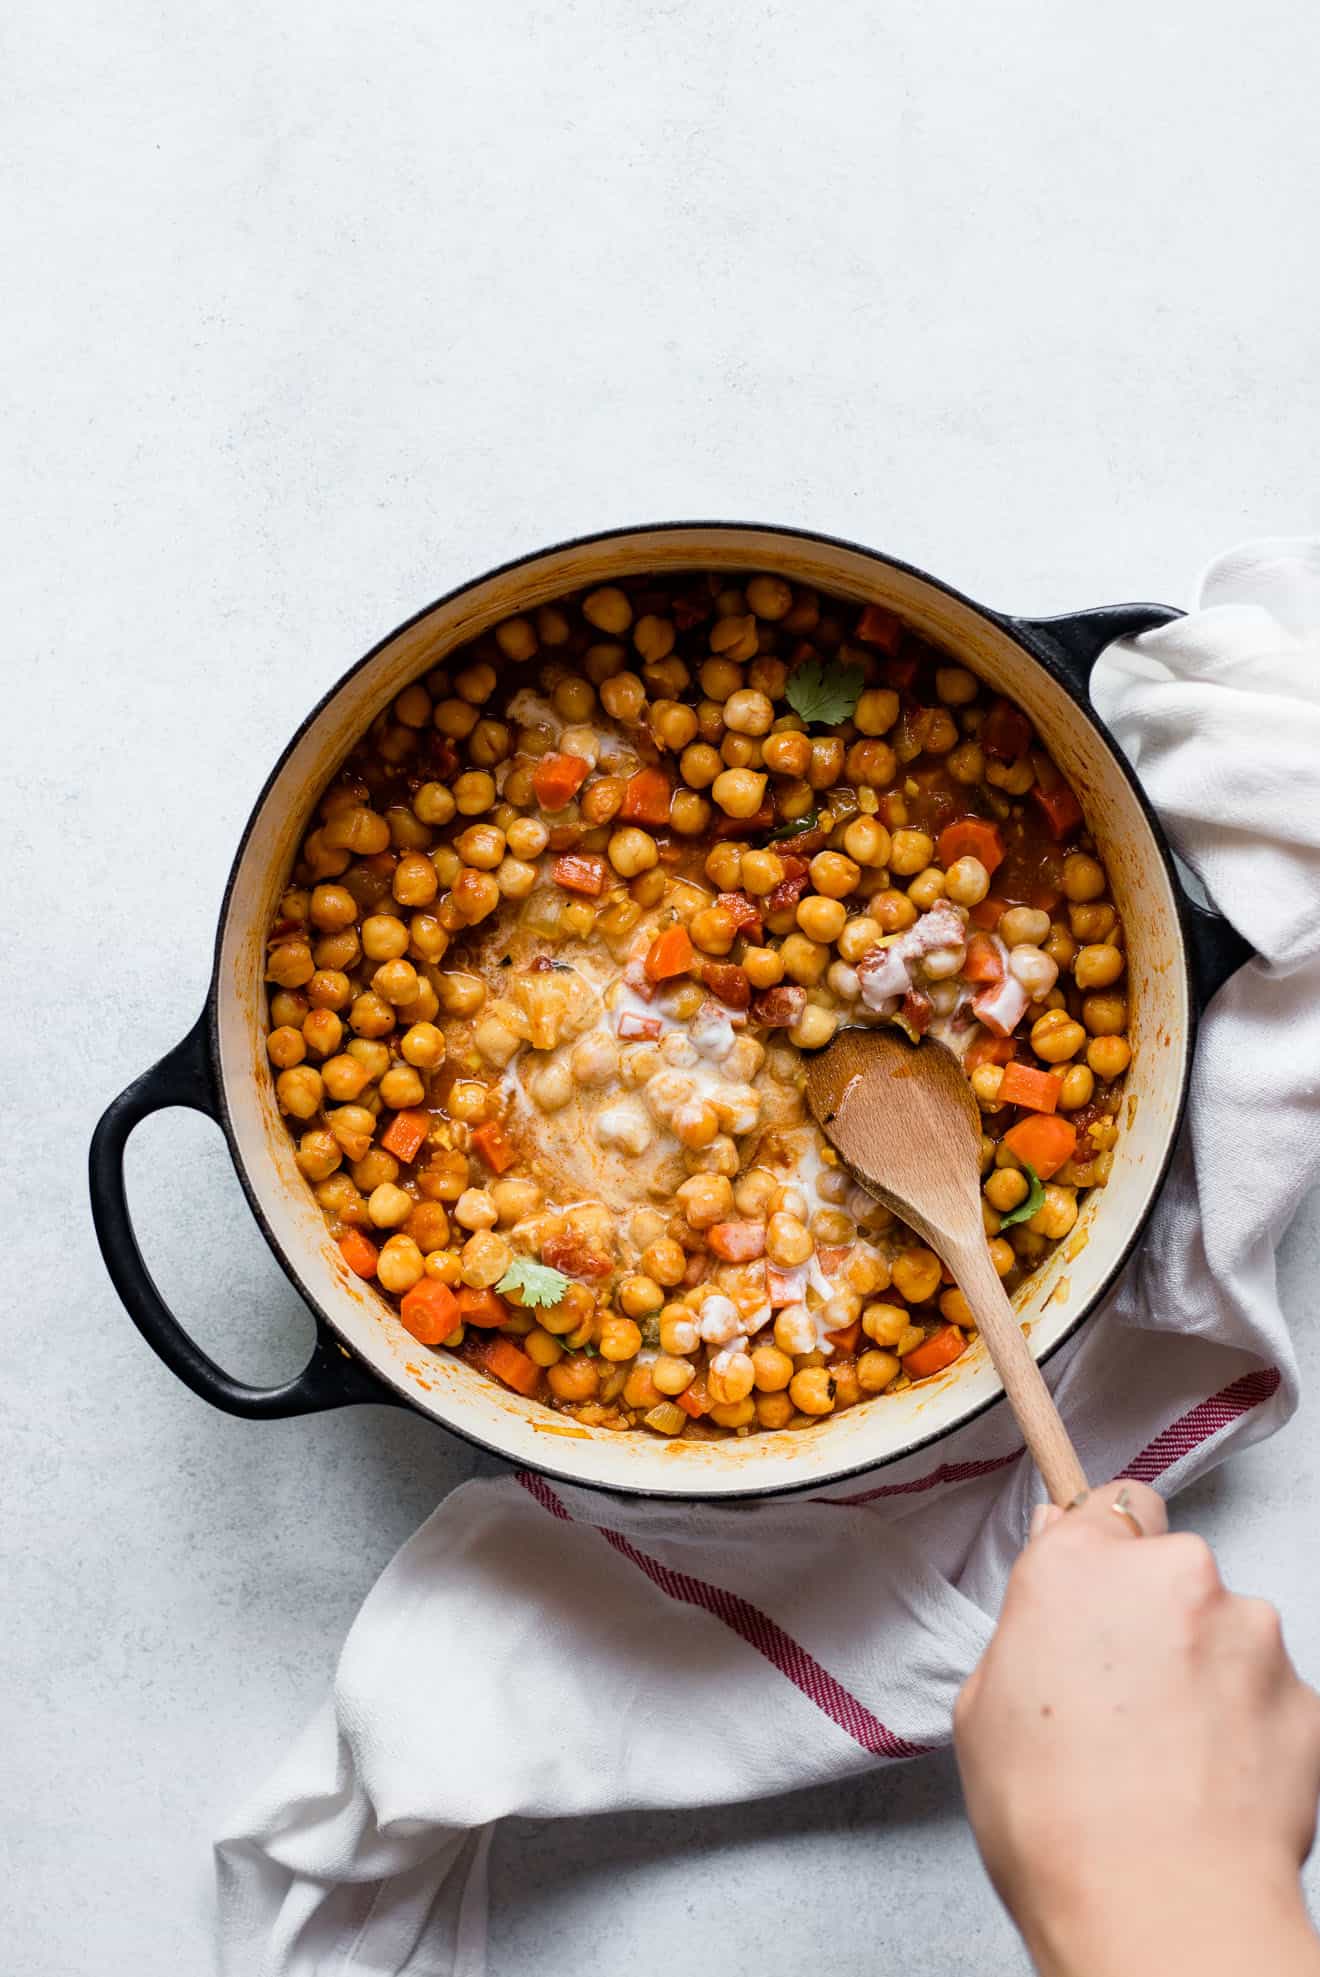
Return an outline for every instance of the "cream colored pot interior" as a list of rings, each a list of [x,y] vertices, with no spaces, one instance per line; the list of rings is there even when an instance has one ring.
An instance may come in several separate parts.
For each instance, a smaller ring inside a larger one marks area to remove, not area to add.
[[[774,571],[859,601],[888,605],[1025,709],[1076,791],[1103,851],[1129,941],[1134,1053],[1123,1130],[1109,1187],[1088,1197],[1076,1229],[1018,1300],[1038,1356],[1064,1336],[1112,1270],[1153,1197],[1176,1123],[1189,1026],[1186,979],[1172,884],[1143,812],[1074,703],[1014,642],[965,603],[868,553],[764,530],[692,527],[591,541],[556,550],[477,584],[399,633],[335,693],[293,750],[261,804],[236,874],[222,939],[217,987],[221,1073],[239,1156],[273,1237],[330,1323],[362,1360],[423,1410],[510,1458],[595,1486],[683,1496],[799,1488],[885,1462],[956,1426],[999,1392],[980,1341],[945,1375],[890,1398],[881,1397],[807,1430],[696,1444],[584,1428],[516,1397],[448,1355],[417,1346],[382,1299],[347,1272],[293,1159],[293,1144],[278,1114],[263,1039],[262,941],[314,804],[344,754],[399,690],[463,641],[509,615],[578,588],[625,574],[698,568]]]

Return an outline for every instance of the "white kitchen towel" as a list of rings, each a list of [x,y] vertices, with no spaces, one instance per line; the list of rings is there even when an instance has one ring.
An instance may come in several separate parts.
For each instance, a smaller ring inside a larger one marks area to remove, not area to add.
[[[446,1500],[382,1575],[348,1636],[331,1697],[274,1774],[217,1842],[222,1968],[227,1977],[479,1977],[485,1966],[485,1862],[493,1823],[508,1814],[550,1816],[745,1800],[918,1755],[947,1742],[956,1692],[985,1645],[1039,1485],[1002,1407],[928,1453],[811,1501],[705,1509],[602,1498],[525,1475],[470,1483]],[[1206,578],[1198,612],[1106,654],[1093,681],[1097,703],[1139,769],[1183,857],[1259,955],[1218,994],[1203,1023],[1185,1135],[1147,1239],[1110,1303],[1051,1364],[1050,1377],[1090,1475],[1135,1474],[1171,1492],[1236,1448],[1279,1427],[1296,1402],[1295,1364],[1276,1298],[1273,1250],[1299,1199],[1320,1173],[1320,541],[1255,543],[1219,561]]]

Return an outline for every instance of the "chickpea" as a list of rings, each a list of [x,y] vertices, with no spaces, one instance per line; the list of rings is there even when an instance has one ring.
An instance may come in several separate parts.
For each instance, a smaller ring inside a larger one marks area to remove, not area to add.
[[[749,579],[746,588],[746,601],[757,617],[766,621],[775,622],[785,617],[793,607],[793,593],[787,582],[776,576],[758,575]]]
[[[673,1397],[685,1391],[695,1377],[695,1367],[687,1358],[666,1353],[657,1356],[650,1369],[652,1380],[659,1393],[667,1397]]]
[[[399,1161],[379,1147],[372,1147],[361,1159],[352,1163],[351,1170],[353,1181],[363,1194],[369,1196],[379,1185],[396,1182],[399,1171]]]
[[[946,870],[945,887],[947,897],[956,904],[974,906],[987,896],[989,889],[989,875],[981,860],[968,856],[957,860]]]
[[[377,1039],[389,1034],[395,1026],[394,1008],[383,998],[374,992],[364,992],[355,998],[349,1013],[349,1023],[356,1035],[370,1039]]]
[[[347,1005],[353,993],[348,976],[340,970],[317,970],[305,985],[305,994],[313,1010],[337,1010]]]
[[[838,1016],[834,1011],[809,1002],[788,1032],[789,1039],[800,1049],[813,1050],[822,1048],[831,1041],[838,1027]]]
[[[410,951],[425,960],[434,962],[442,958],[449,945],[449,935],[434,914],[420,913],[414,915],[409,923]]]
[[[401,1226],[413,1211],[414,1203],[410,1196],[390,1181],[383,1181],[370,1192],[367,1204],[369,1217],[375,1226],[383,1228],[395,1228]],[[360,1161],[359,1166],[366,1164]]]
[[[635,724],[640,718],[646,703],[646,690],[641,679],[632,672],[620,672],[604,680],[600,689],[601,704],[611,718],[625,725]]]
[[[1106,889],[1106,877],[1102,866],[1093,858],[1081,852],[1072,852],[1064,861],[1061,884],[1064,895],[1070,902],[1088,902],[1099,898]]]
[[[996,931],[1009,949],[1023,944],[1040,946],[1050,935],[1050,921],[1047,912],[1016,905],[1007,909],[1000,918]]]
[[[914,924],[918,916],[917,907],[909,897],[895,890],[887,889],[873,895],[868,902],[871,915],[883,934],[900,932]]]
[[[372,975],[372,990],[384,1001],[392,1005],[405,1005],[416,1000],[421,980],[412,964],[401,958],[382,963]]]
[[[1129,1065],[1131,1058],[1131,1047],[1123,1036],[1106,1033],[1095,1037],[1088,1045],[1086,1055],[1087,1065],[1096,1077],[1108,1082],[1122,1075]]]
[[[405,1293],[421,1280],[425,1270],[422,1253],[416,1242],[406,1234],[400,1233],[390,1237],[381,1248],[377,1269],[378,1280],[383,1288],[396,1294]]]
[[[1115,931],[1117,924],[1117,915],[1113,906],[1107,903],[1071,904],[1068,914],[1069,927],[1074,937],[1080,942],[1105,943]]]
[[[810,739],[803,733],[791,730],[769,733],[763,745],[763,758],[766,768],[778,775],[800,780],[805,778],[811,765],[812,755]]]
[[[499,1281],[509,1268],[513,1259],[513,1251],[507,1240],[488,1230],[479,1230],[470,1236],[460,1252],[461,1276],[464,1284],[472,1288],[489,1288]]]
[[[853,719],[860,734],[871,737],[883,735],[893,727],[898,718],[900,707],[899,694],[888,688],[873,688],[863,691],[858,700]]]
[[[621,1362],[633,1359],[641,1348],[642,1336],[639,1326],[629,1317],[611,1317],[606,1319],[601,1328],[598,1349],[604,1359],[615,1362]]]
[[[315,1183],[327,1180],[340,1167],[342,1156],[340,1147],[331,1133],[323,1129],[312,1129],[301,1136],[295,1159],[300,1171],[309,1182]]]
[[[642,1268],[653,1281],[670,1289],[682,1283],[686,1266],[686,1257],[681,1245],[671,1237],[659,1236],[642,1251],[640,1260]]]
[[[382,1103],[394,1111],[421,1105],[425,1096],[425,1086],[417,1070],[407,1063],[393,1066],[379,1081],[379,1090]]]
[[[863,739],[853,743],[847,753],[846,764],[849,780],[860,788],[881,788],[892,782],[897,774],[898,766],[897,756],[890,745],[878,739]],[[891,817],[891,822],[897,822],[897,818]]]
[[[345,888],[334,884],[324,883],[314,887],[309,904],[309,916],[314,926],[326,932],[338,932],[352,926],[356,922],[358,907],[352,894]]]
[[[886,1348],[894,1346],[903,1336],[910,1324],[909,1314],[905,1307],[881,1302],[868,1305],[864,1308],[861,1321],[864,1334],[878,1345]]]
[[[844,767],[845,748],[841,738],[831,737],[814,737],[811,742],[811,760],[807,771],[806,780],[812,789],[818,791],[828,788],[841,779]]]
[[[315,973],[315,965],[310,945],[304,940],[283,940],[270,950],[266,968],[266,979],[286,989],[299,988],[309,981]]]
[[[763,692],[750,688],[741,688],[730,695],[724,704],[723,717],[727,729],[733,733],[759,738],[769,734],[775,718],[773,703]]]
[[[844,849],[850,859],[858,866],[870,868],[881,868],[888,864],[891,851],[891,839],[888,830],[872,816],[860,815],[846,826],[843,839]]]
[[[888,864],[897,876],[913,877],[929,865],[934,853],[934,844],[929,834],[924,831],[904,828],[893,833]]]
[[[924,1303],[934,1297],[939,1287],[942,1272],[939,1258],[932,1251],[915,1245],[904,1250],[894,1259],[892,1266],[892,1279],[894,1287],[911,1304]]]
[[[715,779],[712,789],[714,800],[727,815],[737,819],[744,819],[754,817],[761,807],[767,782],[765,774],[742,768],[724,769]]]
[[[849,964],[856,964],[882,936],[879,922],[867,915],[851,917],[838,938],[838,951],[843,961]]]
[[[784,967],[782,957],[778,949],[768,946],[749,947],[743,959],[742,965],[752,988],[762,990],[774,986],[783,979]]]
[[[497,794],[494,778],[486,770],[470,770],[459,775],[452,787],[457,810],[463,816],[476,816],[494,806]]]
[[[1064,1073],[1057,1101],[1059,1111],[1075,1111],[1088,1104],[1093,1096],[1095,1079],[1092,1070],[1085,1064],[1071,1064]]]
[[[341,810],[328,820],[321,833],[327,849],[348,851],[360,857],[373,856],[386,850],[390,842],[389,826],[383,816],[364,807],[352,806]]]
[[[1056,922],[1052,924],[1049,938],[1044,944],[1043,950],[1054,962],[1061,971],[1069,966],[1075,957],[1077,950],[1077,945],[1066,926]]]
[[[328,1008],[313,1008],[305,1019],[302,1029],[302,1036],[307,1049],[320,1058],[328,1057],[337,1052],[342,1039],[343,1025],[338,1015]]]
[[[1066,1010],[1055,1009],[1048,1011],[1036,1020],[1031,1029],[1031,1043],[1034,1053],[1049,1065],[1061,1064],[1076,1055],[1086,1041],[1086,1034],[1081,1024],[1067,1015]]]
[[[765,1253],[776,1267],[791,1268],[808,1260],[814,1251],[814,1241],[806,1225],[796,1216],[780,1210],[771,1215],[766,1228]]]
[[[1030,1190],[1026,1174],[1019,1169],[1009,1168],[996,1168],[984,1183],[984,1195],[993,1208],[1000,1214],[1010,1213],[1025,1201]]]
[[[1011,1244],[1008,1240],[1002,1237],[997,1237],[989,1242],[988,1248],[991,1261],[997,1275],[1002,1278],[1008,1275],[1016,1265],[1016,1256]]]
[[[843,928],[847,917],[846,909],[841,900],[808,893],[799,903],[796,910],[797,925],[812,943],[830,944],[837,939]]]
[[[733,1206],[732,1186],[726,1176],[710,1173],[700,1173],[692,1176],[678,1187],[674,1197],[692,1229],[703,1230],[731,1217]]]
[[[1010,764],[994,761],[988,762],[985,771],[985,781],[990,785],[1004,790],[1007,794],[1021,796],[1031,788],[1036,779],[1035,769],[1029,756],[1025,756]]]
[[[874,1394],[884,1391],[898,1376],[902,1369],[900,1360],[891,1352],[879,1350],[870,1350],[861,1354],[856,1363],[856,1377],[863,1394]]]
[[[400,958],[406,953],[409,943],[409,931],[403,920],[392,914],[373,914],[362,920],[361,941],[364,955],[370,960],[385,961]]]
[[[457,853],[451,845],[445,844],[431,852],[431,860],[440,885],[447,889],[454,885],[463,869],[462,862]]]
[[[454,815],[456,806],[452,795],[448,788],[436,782],[430,782],[422,786],[415,794],[412,801],[413,811],[420,821],[430,826],[442,826],[450,821]]]
[[[374,1074],[371,1066],[352,1053],[350,1045],[350,1051],[329,1058],[322,1066],[322,1075],[326,1092],[331,1099],[338,1101],[352,1101],[358,1098],[372,1080]],[[386,1065],[388,1067],[388,1052],[384,1052]]]
[[[750,1355],[744,1351],[726,1349],[717,1353],[711,1361],[707,1373],[707,1388],[713,1402],[720,1407],[732,1406],[746,1400],[752,1391],[755,1378],[755,1369]]]
[[[1028,1230],[1051,1241],[1058,1241],[1069,1233],[1077,1221],[1078,1211],[1075,1189],[1051,1183],[1045,1183],[1043,1205],[1025,1225]]]
[[[1123,1031],[1127,1022],[1127,1005],[1123,996],[1107,994],[1087,994],[1082,1000],[1082,1020],[1087,1031],[1093,1036],[1114,1036]]]
[[[951,751],[946,759],[946,765],[949,773],[955,781],[965,786],[972,786],[984,781],[987,767],[985,755],[979,744],[974,740],[969,739],[964,741]]]
[[[313,952],[318,972],[325,971],[336,971],[345,972],[353,967],[361,957],[360,943],[355,927],[333,934],[324,934],[315,944]]]
[[[721,772],[723,767],[722,759],[717,750],[704,742],[694,741],[682,749],[679,766],[685,781],[694,789],[704,790],[709,787]]]
[[[1000,1109],[1001,1101],[1000,1093],[1003,1080],[1003,1066],[988,1063],[977,1066],[970,1075],[969,1082],[982,1111],[991,1112]]]
[[[759,641],[755,618],[749,614],[733,613],[717,618],[711,626],[709,640],[711,652],[732,662],[743,662],[755,656]]]
[[[754,1399],[756,1420],[760,1428],[767,1431],[776,1431],[787,1427],[793,1416],[794,1410],[790,1395],[785,1391],[774,1393],[756,1393]]]
[[[584,1354],[573,1354],[550,1366],[546,1373],[547,1384],[555,1398],[565,1403],[580,1403],[593,1400],[599,1390],[600,1378],[596,1363]]]
[[[283,1071],[276,1081],[276,1094],[281,1113],[300,1119],[310,1119],[320,1107],[324,1089],[321,1075],[312,1067],[302,1064]]]
[[[653,838],[646,832],[635,826],[624,826],[611,835],[607,849],[607,855],[612,866],[623,878],[631,878],[654,867],[658,860],[658,852]]]
[[[499,866],[506,852],[506,839],[504,831],[489,823],[471,825],[454,840],[454,848],[466,866],[485,871],[493,871]]]
[[[780,954],[785,972],[792,981],[804,986],[815,986],[821,979],[830,960],[828,947],[799,932],[788,935],[781,944]]]
[[[528,817],[521,817],[510,823],[506,833],[506,844],[509,854],[521,860],[528,861],[535,860],[547,847],[549,836],[548,828],[542,820]]]
[[[589,593],[582,601],[581,607],[583,615],[592,627],[610,637],[619,637],[629,629],[633,621],[632,606],[625,592],[615,586],[606,586]]]
[[[795,1373],[790,1383],[789,1392],[794,1405],[800,1412],[814,1416],[824,1416],[833,1411],[835,1403],[833,1383],[826,1368],[822,1366],[803,1369]]]
[[[818,853],[811,859],[809,868],[812,883],[818,893],[835,900],[841,900],[856,890],[861,874],[860,865],[837,851],[827,850]]]
[[[940,700],[948,706],[966,706],[976,699],[980,684],[975,675],[963,668],[954,666],[937,667],[935,677],[936,691]]]
[[[445,1247],[450,1237],[449,1218],[443,1205],[439,1201],[423,1200],[415,1205],[404,1226],[404,1232],[412,1238],[424,1256]]]
[[[499,883],[492,873],[464,867],[454,884],[448,902],[458,915],[460,924],[474,925],[498,908],[501,896]]]
[[[269,1057],[277,1069],[283,1070],[291,1068],[301,1063],[306,1055],[306,1042],[300,1029],[289,1025],[282,1025],[272,1030],[267,1036],[266,1045]]]

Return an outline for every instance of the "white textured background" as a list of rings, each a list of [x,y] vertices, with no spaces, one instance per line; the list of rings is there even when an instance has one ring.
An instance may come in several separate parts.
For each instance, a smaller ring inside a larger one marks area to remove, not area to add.
[[[90,1237],[82,1169],[89,1129],[106,1099],[179,1037],[201,1005],[215,911],[233,846],[265,770],[311,700],[372,641],[430,597],[505,556],[599,524],[703,514],[802,522],[888,547],[999,606],[1048,611],[1143,595],[1189,603],[1200,565],[1241,536],[1315,527],[1319,13],[1288,0],[1091,10],[1023,0],[858,6],[851,0],[546,0],[542,2],[233,0],[222,8],[11,0],[0,33],[4,662],[4,1215],[7,1276],[0,1385],[5,1441],[0,1699],[5,1966],[29,1977],[190,1977],[209,1968],[209,1832],[314,1706],[357,1602],[388,1555],[473,1458],[419,1420],[376,1409],[257,1427],[209,1413],[155,1363],[110,1295]],[[1022,1969],[960,1821],[951,1765],[940,1762],[749,1810],[510,1830],[497,1851],[494,1977],[703,1971],[789,1977],[826,1957],[839,1977]],[[216,1131],[177,1114],[143,1128],[130,1163],[145,1245],[198,1336],[249,1376],[292,1370],[310,1330],[247,1217]],[[1199,1489],[1182,1514],[1215,1537],[1235,1582],[1280,1600],[1302,1665],[1320,1676],[1320,1601],[1313,1534],[1320,1498],[1309,1416]],[[1313,1209],[1285,1246],[1284,1282],[1313,1386],[1320,1216]]]

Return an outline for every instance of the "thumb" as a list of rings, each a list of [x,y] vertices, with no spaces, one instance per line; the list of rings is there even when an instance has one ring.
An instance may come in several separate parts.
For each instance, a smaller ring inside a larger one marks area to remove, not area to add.
[[[1133,1519],[1145,1537],[1167,1534],[1168,1518],[1165,1503],[1158,1493],[1145,1484],[1120,1478],[1092,1489],[1082,1502],[1066,1513],[1067,1519],[1083,1521],[1108,1538],[1136,1538]]]

